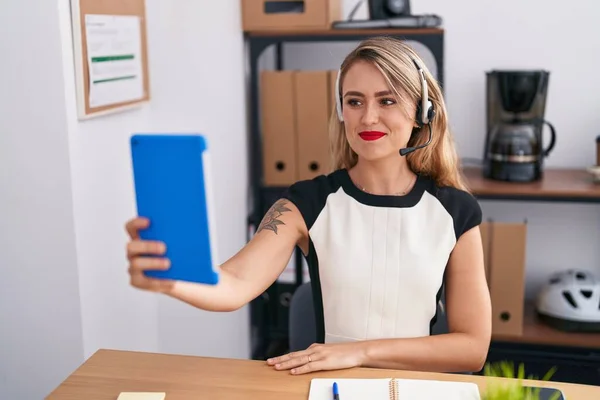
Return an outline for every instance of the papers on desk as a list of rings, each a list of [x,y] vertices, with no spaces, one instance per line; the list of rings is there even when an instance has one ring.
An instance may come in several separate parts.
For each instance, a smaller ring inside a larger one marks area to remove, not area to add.
[[[165,400],[166,393],[162,392],[122,392],[116,400]]]
[[[430,400],[434,399],[455,400],[481,400],[478,386],[474,383],[464,382],[402,379],[330,379],[316,378],[311,380],[309,395],[309,400],[331,400],[333,383],[337,381],[340,399],[347,400],[399,400],[403,399],[416,400]]]

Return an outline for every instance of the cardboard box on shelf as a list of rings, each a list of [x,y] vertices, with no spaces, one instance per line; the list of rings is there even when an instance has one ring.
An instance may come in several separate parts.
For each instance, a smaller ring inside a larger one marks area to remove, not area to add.
[[[285,31],[298,30],[326,30],[331,29],[331,24],[335,21],[342,20],[342,7],[341,0],[241,0],[242,16],[242,27],[245,32],[271,30]]]

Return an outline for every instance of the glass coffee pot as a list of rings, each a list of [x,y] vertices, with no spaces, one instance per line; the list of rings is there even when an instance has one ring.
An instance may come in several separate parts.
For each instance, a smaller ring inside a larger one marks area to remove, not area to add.
[[[493,127],[490,136],[490,142],[489,157],[493,160],[500,162],[511,163],[540,163],[542,158],[548,156],[555,145],[556,139],[555,129],[552,124],[544,120],[533,121],[525,120],[512,120],[514,121],[499,122]],[[542,137],[542,129],[544,124],[550,128],[550,141],[546,148],[543,148]]]
[[[486,140],[484,175],[488,178],[507,181],[529,182],[542,178],[543,159],[549,155],[556,143],[556,134],[554,126],[544,119],[545,104],[547,92],[548,72],[540,70],[530,71],[492,71],[487,74],[487,117],[488,133]],[[550,130],[550,140],[546,147],[543,143],[543,126],[548,126]]]

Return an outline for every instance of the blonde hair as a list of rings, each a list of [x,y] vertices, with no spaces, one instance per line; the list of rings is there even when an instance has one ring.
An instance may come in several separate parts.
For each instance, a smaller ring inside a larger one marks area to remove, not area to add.
[[[432,140],[428,146],[406,155],[409,167],[413,172],[429,176],[440,186],[449,186],[464,190],[468,190],[460,171],[460,166],[453,139],[448,126],[447,112],[441,90],[438,84],[414,50],[399,40],[382,36],[366,39],[345,58],[340,68],[340,92],[335,94],[341,100],[344,75],[350,66],[361,60],[374,64],[382,73],[390,86],[395,92],[400,103],[404,105],[405,110],[414,110],[416,105],[420,101],[422,92],[420,77],[413,59],[419,63],[423,70],[428,87],[428,97],[435,109],[435,116],[431,124]],[[358,156],[351,148],[346,137],[344,123],[339,121],[335,107],[332,107],[333,111],[330,120],[330,141],[333,169],[350,169],[358,162]],[[425,124],[423,128],[414,128],[407,146],[417,146],[427,142],[429,135],[429,127]],[[415,120],[416,113],[408,117]]]

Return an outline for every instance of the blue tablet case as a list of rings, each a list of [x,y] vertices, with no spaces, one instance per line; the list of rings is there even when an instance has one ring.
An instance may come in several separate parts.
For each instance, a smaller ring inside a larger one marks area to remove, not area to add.
[[[140,231],[140,238],[146,240],[157,240],[165,242],[167,249],[165,256],[171,260],[171,267],[166,271],[146,271],[146,276],[207,284],[218,284],[218,273],[214,263],[215,230],[213,226],[211,205],[210,176],[207,143],[203,135],[156,135],[136,134],[131,137],[130,142],[138,216],[149,218],[150,224],[147,229]]]

